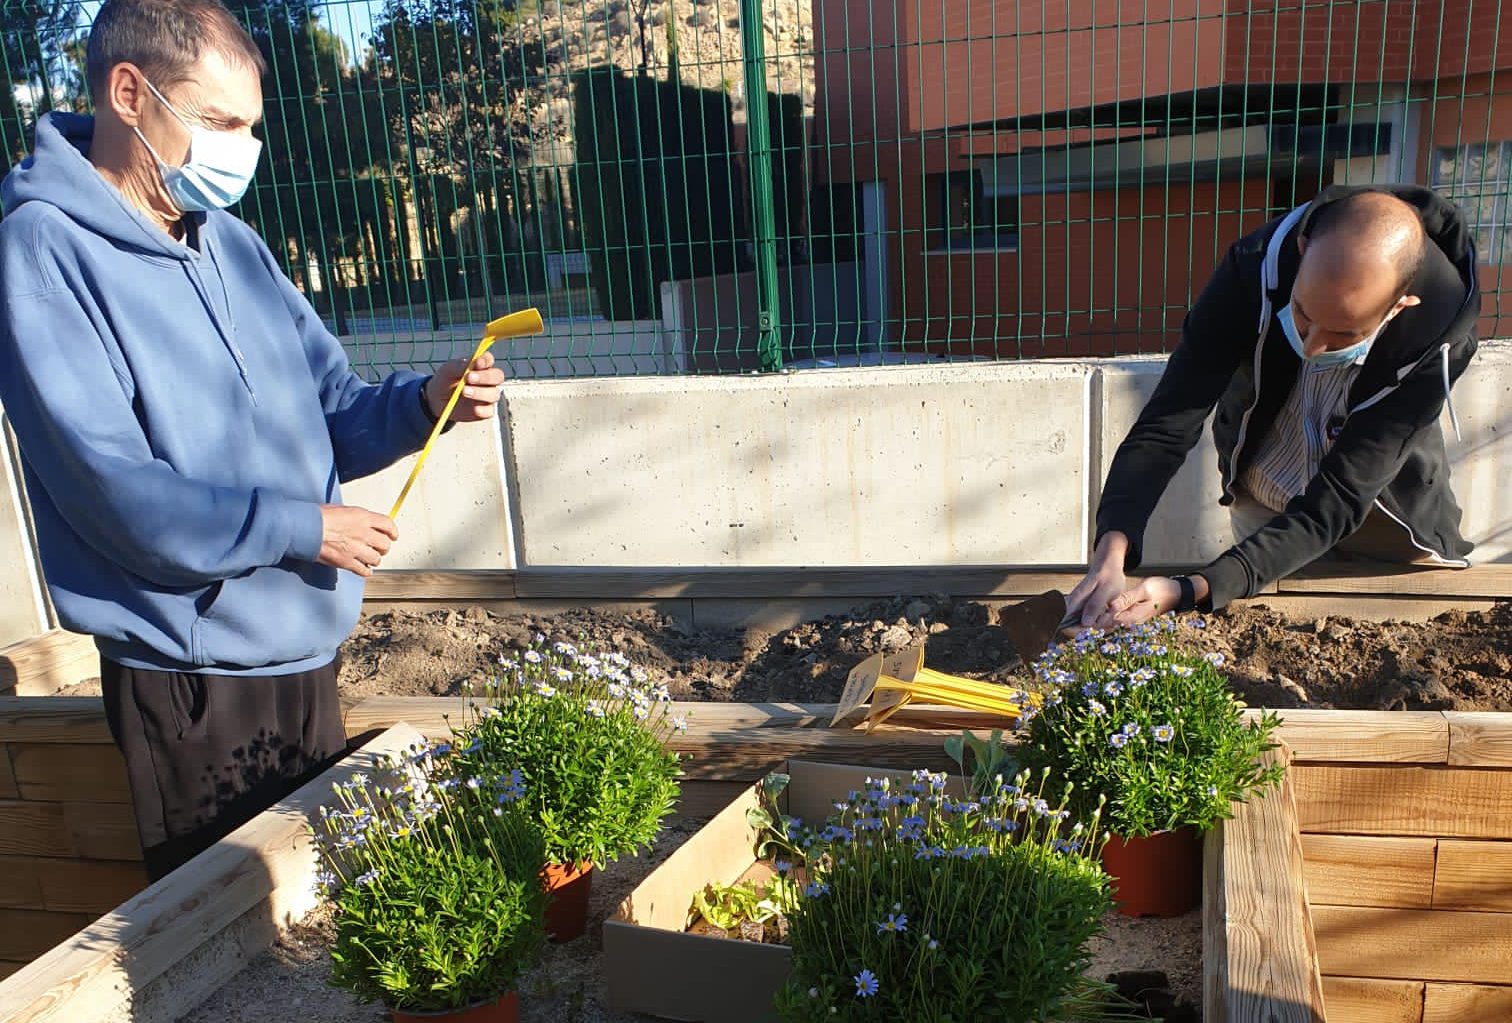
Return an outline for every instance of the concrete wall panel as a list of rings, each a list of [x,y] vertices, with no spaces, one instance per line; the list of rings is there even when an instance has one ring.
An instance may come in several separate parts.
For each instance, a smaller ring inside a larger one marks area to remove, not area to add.
[[[528,565],[883,565],[925,563],[1069,563],[1085,558],[1089,372],[1083,365],[1003,364],[899,370],[839,370],[775,377],[624,379],[513,385],[506,396],[522,560]]]

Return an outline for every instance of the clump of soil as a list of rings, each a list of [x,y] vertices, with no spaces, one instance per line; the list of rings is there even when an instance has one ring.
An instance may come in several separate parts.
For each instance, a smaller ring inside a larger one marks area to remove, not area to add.
[[[558,615],[496,614],[480,609],[377,613],[364,618],[344,648],[341,684],[345,695],[455,695],[490,678],[501,655],[525,648],[536,634],[617,650],[668,686],[676,699],[821,702],[837,701],[848,672],[867,656],[926,640],[929,667],[991,682],[1023,681],[1025,668],[986,604],[943,597],[914,597],[881,602],[777,632],[692,629],[652,610],[578,610]],[[1373,622],[1334,617],[1316,620],[1291,617],[1258,604],[1233,607],[1204,619],[1205,629],[1186,633],[1191,641],[1227,657],[1226,669],[1239,696],[1251,705],[1285,708],[1512,710],[1512,602],[1501,602],[1486,612],[1447,612],[1427,622]]]

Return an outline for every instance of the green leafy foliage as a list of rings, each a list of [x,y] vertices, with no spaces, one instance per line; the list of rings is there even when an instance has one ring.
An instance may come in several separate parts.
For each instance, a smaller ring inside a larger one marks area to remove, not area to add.
[[[526,806],[542,835],[548,860],[565,864],[587,862],[602,865],[651,845],[679,796],[677,755],[667,749],[667,739],[687,724],[668,712],[669,695],[616,652],[598,655],[563,642],[549,647],[543,639],[504,665],[504,677],[488,685],[483,702],[455,735],[460,762],[490,762],[506,758],[522,771]]]
[[[1035,666],[1037,677],[1053,690],[1040,711],[1025,713],[1020,759],[1028,768],[1045,767],[1076,785],[1076,809],[1083,811],[1100,795],[1106,797],[1105,820],[1119,836],[1134,837],[1191,825],[1204,830],[1232,816],[1232,803],[1277,784],[1285,771],[1281,764],[1264,765],[1262,755],[1276,744],[1270,740],[1278,721],[1269,711],[1248,723],[1221,672],[1222,655],[1196,653],[1176,634],[1177,624],[1169,618],[1111,635],[1089,630],[1068,646],[1051,649]]]
[[[743,921],[762,923],[788,914],[796,907],[799,896],[798,883],[782,873],[761,885],[748,881],[730,885],[710,884],[694,895],[693,911],[714,926],[729,931],[737,929]]]
[[[880,780],[838,804],[838,817],[802,836],[809,851],[809,881],[789,920],[794,973],[776,1003],[786,1021],[908,1020],[915,1023],[963,1023],[967,1020],[1024,1021],[1107,1019],[1108,992],[1083,976],[1089,962],[1087,946],[1111,904],[1106,876],[1099,866],[1098,818],[1073,823],[1064,801],[1054,807],[1024,773],[1011,784],[994,777],[975,798],[963,801],[946,794],[946,776],[917,772],[906,786]]]
[[[545,894],[538,878],[546,856],[541,841],[520,801],[524,793],[518,772],[501,770],[496,763],[477,760],[464,765],[450,755],[449,744],[417,750],[407,763],[384,764],[376,781],[361,773],[335,788],[335,805],[324,807],[316,833],[322,868],[320,882],[337,910],[331,981],[363,998],[407,1011],[454,1010],[512,991],[521,972],[533,964],[543,943]]]

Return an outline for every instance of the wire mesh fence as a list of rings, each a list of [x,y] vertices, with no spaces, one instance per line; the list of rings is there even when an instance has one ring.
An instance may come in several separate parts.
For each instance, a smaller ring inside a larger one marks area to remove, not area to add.
[[[1502,333],[1502,257],[1512,258],[1512,45],[1496,0],[516,0],[230,0],[267,57],[263,164],[237,214],[252,223],[367,373],[454,356],[490,317],[534,304],[547,319],[548,333],[501,352],[515,375],[741,372],[781,367],[1160,352],[1176,343],[1183,315],[1231,240],[1333,183],[1418,182],[1444,190],[1471,216],[1482,264],[1486,336]],[[2,0],[0,138],[11,161],[25,154],[32,121],[50,108],[88,109],[82,42],[99,4],[64,0]]]

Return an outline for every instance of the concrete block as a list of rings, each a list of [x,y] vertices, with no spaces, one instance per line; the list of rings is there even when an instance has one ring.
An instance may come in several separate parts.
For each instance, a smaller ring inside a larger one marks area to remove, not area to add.
[[[1512,341],[1483,342],[1479,353],[1453,389],[1454,408],[1459,417],[1463,440],[1456,442],[1446,409],[1442,423],[1451,464],[1451,483],[1464,514],[1461,531],[1478,546],[1470,557],[1474,563],[1512,563]]]
[[[383,562],[383,568],[449,570],[514,568],[514,549],[506,496],[507,490],[500,432],[497,422],[459,424],[438,440],[398,516],[400,539]],[[376,475],[342,485],[343,503],[387,514],[414,465],[416,456],[410,456]]]
[[[41,581],[24,512],[23,490],[18,471],[19,464],[8,427],[0,421],[0,646],[39,635],[47,629],[46,607],[40,589]]]
[[[820,371],[771,377],[659,378],[518,383],[506,388],[508,445],[518,501],[516,525],[524,565],[878,565],[972,563],[1066,564],[1085,560],[1090,371],[1068,363]]]
[[[1145,534],[1144,563],[1151,566],[1204,564],[1214,559],[1232,544],[1228,510],[1219,506],[1221,486],[1209,422],[1197,444],[1159,502]],[[1114,455],[1156,387],[1166,363],[1162,357],[1098,362],[1102,400],[1097,426],[1100,449],[1098,475],[1089,512],[1095,525],[1096,505]]]

